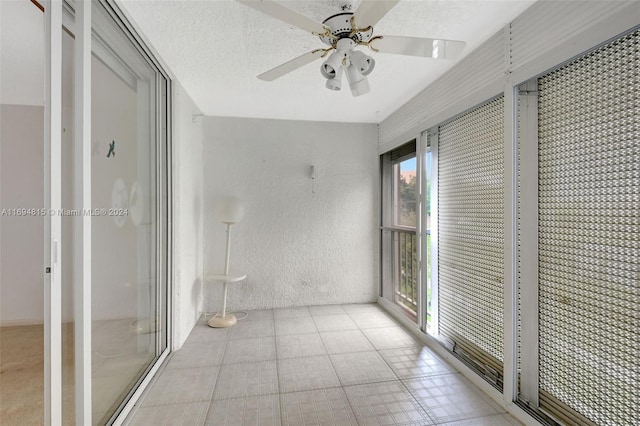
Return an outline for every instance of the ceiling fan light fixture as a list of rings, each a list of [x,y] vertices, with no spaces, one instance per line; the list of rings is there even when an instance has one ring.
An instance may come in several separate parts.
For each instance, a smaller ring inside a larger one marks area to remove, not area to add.
[[[346,72],[346,76],[349,83],[352,94],[355,97],[360,96],[366,94],[370,92],[370,86],[367,77],[361,74],[358,69],[355,65],[352,64],[347,67]]]
[[[361,51],[353,51],[350,56],[350,60],[351,64],[355,65],[357,69],[362,75],[367,76],[372,72],[375,67],[375,61],[372,57],[367,55]]]
[[[336,76],[339,69],[342,65],[342,62],[345,56],[344,52],[339,50],[335,50],[329,57],[321,66],[321,72],[324,77],[328,79],[334,79]]]
[[[341,89],[342,78],[343,72],[343,68],[344,67],[340,66],[335,74],[334,78],[331,78],[327,79],[326,84],[326,88],[333,91],[340,91]]]
[[[327,64],[322,64],[321,67],[321,74],[328,80],[334,79],[336,75],[336,73],[335,69],[331,66]]]
[[[335,50],[321,66],[321,72],[324,77],[328,79],[335,78],[336,74],[345,61],[349,53],[356,45],[354,41],[348,38],[339,39],[335,46]]]
[[[351,91],[353,96],[356,97],[369,93],[371,91],[370,86],[368,82],[368,79],[366,77],[361,80],[355,83],[351,83],[350,86]]]
[[[401,36],[374,35],[374,26],[401,0],[360,0],[356,2],[352,0],[339,0],[342,11],[325,19],[322,24],[281,4],[279,0],[237,0],[238,2],[279,20],[317,36],[328,48],[312,50],[257,76],[264,81],[273,81],[320,58],[324,58],[332,52],[321,67],[321,73],[327,79],[326,87],[334,91],[340,90],[342,74],[346,74],[353,96],[359,96],[371,92],[367,77],[373,71],[376,62],[374,58],[356,50],[357,46],[367,46],[375,52],[439,59],[455,59],[467,45],[462,41]],[[353,3],[359,3],[357,7],[352,13]]]
[[[346,52],[339,49],[332,53],[327,60],[323,62],[321,68],[320,66],[320,71],[325,78],[335,78],[346,56]]]

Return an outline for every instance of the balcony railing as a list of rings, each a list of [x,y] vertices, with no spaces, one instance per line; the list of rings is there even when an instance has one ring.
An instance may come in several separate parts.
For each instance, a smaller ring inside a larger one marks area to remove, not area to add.
[[[410,229],[394,228],[385,228],[392,233],[393,237],[394,257],[394,283],[395,301],[406,310],[412,317],[417,315],[419,299],[418,292],[418,269],[419,269],[417,236],[415,231]],[[430,230],[427,230],[426,247],[424,248],[427,261],[426,279],[427,281],[427,308],[426,313],[428,322],[430,321],[431,305],[431,288],[430,284],[431,278],[431,258],[430,251],[431,239]]]
[[[418,246],[416,233],[412,230],[402,230],[395,228],[394,233],[395,260],[396,265],[395,269],[395,288],[396,302],[408,310],[415,315],[417,314],[418,294],[418,270],[419,266],[418,262],[417,251]]]

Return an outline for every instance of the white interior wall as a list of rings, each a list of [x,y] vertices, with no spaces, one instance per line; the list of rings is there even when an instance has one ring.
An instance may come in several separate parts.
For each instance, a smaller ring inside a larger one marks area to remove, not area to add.
[[[41,209],[44,205],[44,193],[45,177],[43,173],[44,133],[44,28],[43,13],[31,3],[20,1],[7,1],[0,4],[1,37],[0,44],[0,103],[2,174],[0,189],[2,209],[23,208]],[[43,291],[44,256],[43,252],[45,216],[28,215],[20,217],[2,216],[0,285],[2,298],[0,313],[0,325],[42,324],[44,318]],[[72,202],[73,108],[72,84],[73,78],[73,40],[65,32],[63,38],[62,173],[62,206],[68,209]],[[62,282],[62,321],[71,321],[73,313],[72,276],[72,221],[63,219],[63,239],[61,249],[61,257],[64,263]]]
[[[44,50],[45,46],[44,29],[44,14],[34,5],[30,1],[18,0],[1,0],[0,6],[0,101],[5,104],[22,105],[44,105]]]
[[[232,118],[206,117],[204,128],[204,259],[205,275],[223,271],[225,244],[225,226],[213,217],[212,212],[216,199],[224,195],[233,195],[243,200],[246,210],[244,219],[232,227],[231,269],[246,272],[248,277],[243,283],[231,284],[228,299],[230,309],[252,309],[337,303],[371,302],[377,299],[378,277],[377,235],[378,163],[376,151],[377,130],[376,125]],[[216,311],[221,307],[221,283],[204,282],[205,310]],[[315,179],[311,179],[310,168],[315,165]]]
[[[43,300],[44,218],[40,216],[13,216],[3,214],[0,218],[1,227],[0,272],[0,325],[19,325],[43,323]],[[1,162],[0,166],[1,200],[1,209],[33,208],[40,209],[43,204],[43,168],[44,108],[40,106],[12,105],[0,105],[0,142]]]
[[[41,213],[13,216],[8,210],[1,218],[0,291],[1,297],[0,326],[40,324],[44,321],[43,279],[44,266],[44,223],[46,216]],[[0,147],[2,161],[1,170],[0,210],[9,209],[42,209],[44,205],[44,107],[38,106],[0,104]],[[62,224],[63,240],[60,254],[64,265],[62,272],[62,317],[65,322],[73,321],[72,265],[72,221],[63,217]],[[63,105],[62,166],[62,208],[70,208],[73,196],[72,187],[72,116],[70,107]]]
[[[203,182],[203,118],[196,115],[201,113],[192,100],[179,83],[174,81],[173,88],[173,190],[174,208],[173,212],[174,242],[174,298],[173,302],[174,322],[173,343],[175,348],[179,348],[185,341],[200,315],[203,302],[202,284],[203,270],[202,244],[204,231],[202,190]]]
[[[39,209],[43,207],[44,187],[44,106],[44,14],[29,2],[17,1],[1,1],[0,7],[0,209],[30,208]],[[23,216],[1,215],[0,221],[0,325],[42,324],[43,320],[44,217],[35,215]]]

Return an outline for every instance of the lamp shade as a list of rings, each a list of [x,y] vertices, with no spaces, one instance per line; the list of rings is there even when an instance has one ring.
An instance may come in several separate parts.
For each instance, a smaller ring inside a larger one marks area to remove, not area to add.
[[[345,56],[345,51],[335,50],[329,57],[321,66],[321,72],[324,77],[328,79],[332,79],[335,78]]]
[[[213,214],[217,219],[226,224],[234,224],[240,222],[244,215],[245,209],[241,202],[237,197],[229,196],[219,198],[214,207]]]
[[[370,92],[370,87],[367,78],[359,72],[355,65],[352,64],[347,67],[346,73],[347,79],[349,83],[352,94],[355,97],[363,95]]]
[[[360,73],[365,76],[370,74],[375,67],[375,60],[371,57],[365,54],[361,51],[353,51],[350,57],[351,64],[353,64]]]
[[[336,91],[342,90],[341,89],[341,80],[343,72],[343,67],[341,64],[340,66],[334,77],[326,80],[326,87],[331,90]]]

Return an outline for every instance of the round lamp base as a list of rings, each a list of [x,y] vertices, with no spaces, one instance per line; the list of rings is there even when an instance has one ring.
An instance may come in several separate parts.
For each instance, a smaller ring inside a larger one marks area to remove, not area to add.
[[[230,327],[236,324],[237,320],[233,314],[228,314],[223,317],[218,317],[216,316],[210,319],[207,326],[214,328],[223,328]]]

